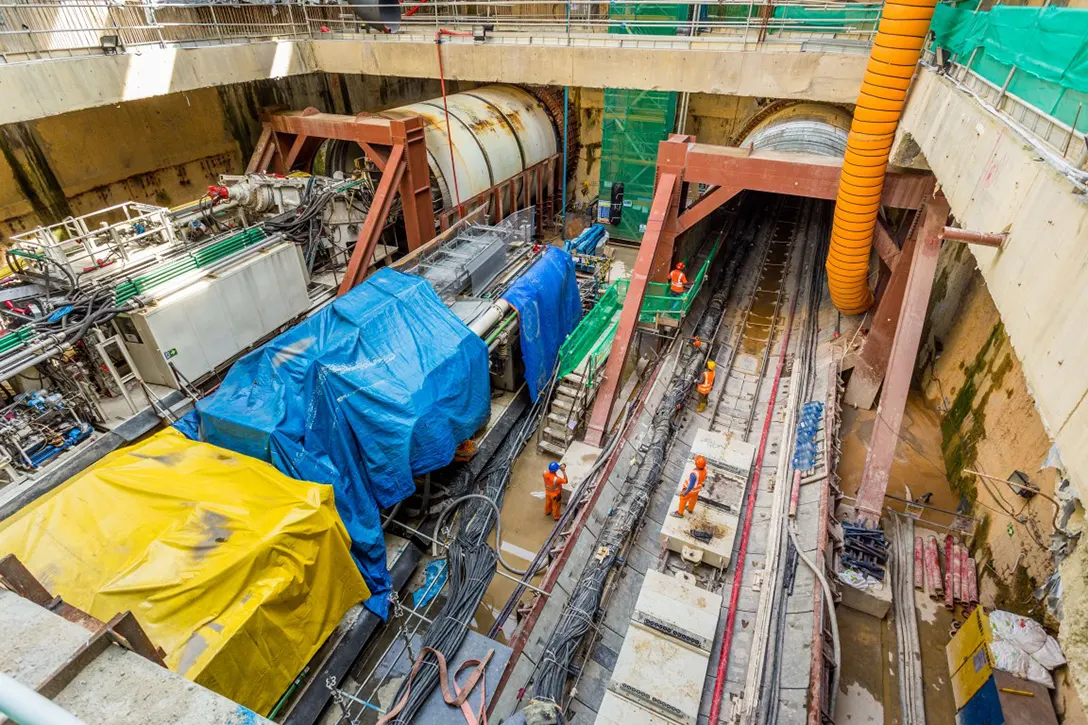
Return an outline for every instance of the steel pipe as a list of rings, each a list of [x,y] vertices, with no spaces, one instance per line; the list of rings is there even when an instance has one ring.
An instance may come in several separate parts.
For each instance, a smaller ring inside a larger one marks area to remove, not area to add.
[[[1008,233],[993,233],[981,232],[946,226],[939,232],[938,236],[942,241],[949,240],[997,248],[1000,248],[1008,237]]]
[[[485,337],[486,333],[502,320],[513,308],[505,299],[500,299],[495,302],[469,325],[470,330],[475,334],[481,338]]]
[[[6,675],[0,673],[0,712],[19,725],[86,725],[83,721],[29,687]]]

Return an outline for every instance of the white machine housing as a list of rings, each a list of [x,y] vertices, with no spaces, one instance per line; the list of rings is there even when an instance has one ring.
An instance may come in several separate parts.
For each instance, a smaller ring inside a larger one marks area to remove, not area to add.
[[[713,644],[722,603],[721,596],[669,575],[653,569],[648,569],[632,617],[632,623],[645,629],[657,632],[704,652],[709,655]]]
[[[154,301],[145,308],[116,318],[115,324],[145,382],[181,389],[182,383],[173,372],[172,365],[187,382],[194,383],[308,309],[310,305],[305,267],[298,247],[290,243],[279,243],[241,256],[235,264],[200,277],[181,289]]]

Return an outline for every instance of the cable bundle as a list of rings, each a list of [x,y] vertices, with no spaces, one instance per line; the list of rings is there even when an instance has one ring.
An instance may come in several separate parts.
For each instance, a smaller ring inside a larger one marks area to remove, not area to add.
[[[515,424],[487,465],[476,479],[480,493],[495,504],[461,495],[469,482],[463,478],[454,482],[451,490],[460,497],[453,501],[451,508],[464,503],[457,532],[447,552],[450,589],[444,605],[423,638],[422,648],[431,647],[452,662],[465,637],[473,617],[495,574],[500,557],[488,543],[488,536],[497,523],[496,512],[501,508],[506,486],[510,478],[514,462],[535,430],[547,409],[546,403],[556,379],[554,372],[549,387]],[[411,722],[439,682],[439,665],[435,655],[425,652],[419,672],[409,687],[407,679],[399,688],[392,701],[399,702],[409,688],[408,700],[391,724],[404,725]]]
[[[640,520],[660,480],[670,442],[677,425],[682,404],[704,364],[708,348],[688,345],[681,350],[678,364],[664,396],[654,412],[642,460],[629,472],[597,541],[597,553],[586,565],[541,657],[532,693],[532,700],[551,704],[558,710],[564,695],[572,661],[585,636],[593,626],[607,577],[625,540],[631,535]],[[742,242],[729,246],[730,254],[715,290],[696,328],[695,336],[706,341],[714,337],[744,256],[743,252],[751,242],[749,234]]]

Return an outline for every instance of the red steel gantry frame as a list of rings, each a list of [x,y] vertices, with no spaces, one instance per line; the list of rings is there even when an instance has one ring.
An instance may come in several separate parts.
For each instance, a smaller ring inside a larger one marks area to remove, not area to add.
[[[646,230],[639,251],[602,383],[587,426],[586,442],[600,446],[609,424],[619,383],[637,326],[639,310],[649,281],[664,281],[671,266],[676,238],[743,190],[750,190],[835,200],[842,168],[842,159],[808,154],[773,152],[698,144],[692,136],[674,135],[659,144],[655,189]],[[926,173],[893,170],[888,173],[882,196],[882,204],[895,208],[920,209],[932,190],[932,176]],[[682,204],[690,184],[704,184],[710,187],[706,193],[689,205]]]
[[[312,107],[301,111],[273,113],[262,118],[262,132],[247,168],[246,173],[288,173],[299,168],[307,168],[323,141],[333,139],[357,143],[382,174],[338,293],[342,295],[363,280],[386,222],[395,194],[400,193],[408,250],[413,251],[435,235],[435,226],[423,118],[386,119],[362,114],[353,117],[323,113]]]

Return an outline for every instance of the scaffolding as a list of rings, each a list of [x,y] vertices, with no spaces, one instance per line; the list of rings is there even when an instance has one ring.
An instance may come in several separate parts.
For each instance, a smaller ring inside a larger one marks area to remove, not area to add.
[[[674,127],[678,96],[677,92],[616,89],[606,89],[604,95],[604,111],[602,119],[602,138],[600,182],[600,222],[608,224],[611,208],[614,184],[622,184],[622,207],[617,225],[607,225],[610,237],[631,241],[639,241],[646,228],[654,187],[658,142],[665,140]]]

